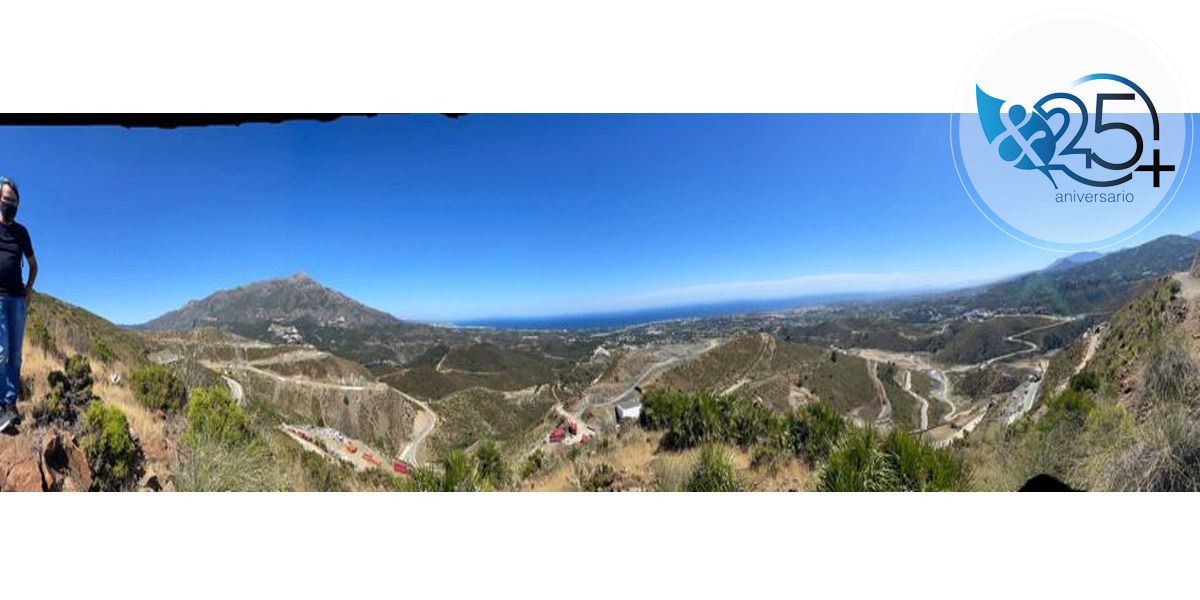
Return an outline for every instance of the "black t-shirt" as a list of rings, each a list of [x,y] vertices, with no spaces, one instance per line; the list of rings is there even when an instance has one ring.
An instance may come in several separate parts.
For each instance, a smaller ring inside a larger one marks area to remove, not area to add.
[[[22,257],[29,257],[33,255],[32,243],[27,228],[14,221],[10,224],[6,225],[0,222],[0,296],[11,297],[25,297],[25,290],[22,269]]]

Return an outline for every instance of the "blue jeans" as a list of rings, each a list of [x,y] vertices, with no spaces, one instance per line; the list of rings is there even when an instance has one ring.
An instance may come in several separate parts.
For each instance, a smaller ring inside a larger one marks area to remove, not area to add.
[[[20,390],[21,357],[26,313],[26,297],[0,296],[0,406],[15,406]]]

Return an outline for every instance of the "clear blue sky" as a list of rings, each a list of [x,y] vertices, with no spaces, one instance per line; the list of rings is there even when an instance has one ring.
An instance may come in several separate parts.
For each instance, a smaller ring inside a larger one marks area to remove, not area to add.
[[[0,172],[18,179],[23,196],[18,220],[29,226],[42,271],[36,287],[120,323],[142,322],[216,290],[300,271],[363,302],[408,319],[443,320],[562,314],[759,297],[786,297],[815,293],[910,288],[992,278],[1042,267],[1061,255],[1029,247],[1007,236],[985,220],[963,192],[950,157],[948,115],[681,115],[517,116],[477,114],[454,120],[438,116],[393,116],[310,123],[168,130],[130,130],[119,128],[0,128]],[[1126,247],[1166,233],[1189,233],[1200,228],[1194,172],[1165,214]]]

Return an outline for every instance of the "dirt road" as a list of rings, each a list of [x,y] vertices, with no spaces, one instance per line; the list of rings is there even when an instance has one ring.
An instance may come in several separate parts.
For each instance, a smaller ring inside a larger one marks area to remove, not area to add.
[[[919,429],[923,431],[929,428],[928,419],[929,401],[912,390],[912,371],[906,369],[903,389],[919,401],[921,406],[920,411],[920,424]]]
[[[421,460],[426,440],[434,431],[438,423],[438,416],[426,403],[400,390],[396,390],[400,395],[421,409],[414,417],[413,434],[412,438],[399,455],[399,460],[412,464],[418,464]]]
[[[708,340],[701,350],[690,352],[685,350],[679,354],[668,357],[653,364],[630,384],[623,392],[600,402],[586,402],[588,396],[584,395],[585,402],[581,402],[577,413],[582,414],[588,407],[601,408],[614,405],[625,400],[634,394],[637,388],[641,386],[650,379],[676,364],[684,361],[693,359],[720,345],[721,339]]]
[[[869,359],[867,362],[868,373],[875,390],[875,400],[880,401],[881,408],[879,413],[875,420],[876,424],[881,425],[890,425],[892,414],[892,406],[882,382],[879,379],[877,373],[877,362]]]
[[[259,368],[253,364],[240,362],[230,363],[207,362],[202,363],[208,368],[221,372],[229,371],[234,372],[241,369],[279,381],[295,385],[347,391],[385,390],[392,389],[408,401],[418,407],[419,411],[414,415],[413,436],[399,456],[400,460],[418,465],[425,441],[438,425],[438,417],[428,404],[406,393],[379,382],[372,382],[359,385],[348,385],[319,381],[298,377],[288,377]],[[222,375],[235,398],[240,403],[244,393],[241,385],[231,377]]]

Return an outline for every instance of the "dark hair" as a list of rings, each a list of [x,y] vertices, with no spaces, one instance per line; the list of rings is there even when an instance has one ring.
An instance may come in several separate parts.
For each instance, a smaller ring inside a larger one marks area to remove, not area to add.
[[[10,187],[13,191],[19,201],[19,189],[16,181],[10,178],[6,177],[0,177],[0,188],[6,185]]]

